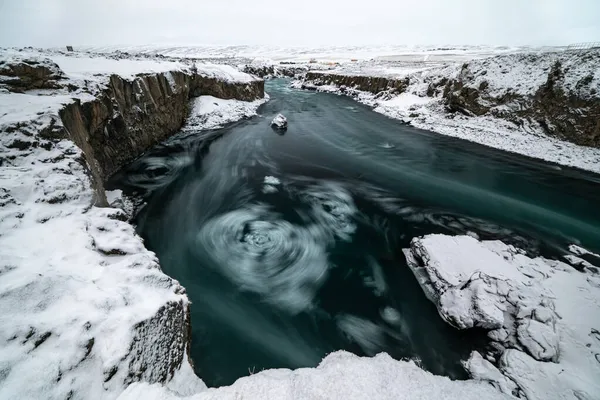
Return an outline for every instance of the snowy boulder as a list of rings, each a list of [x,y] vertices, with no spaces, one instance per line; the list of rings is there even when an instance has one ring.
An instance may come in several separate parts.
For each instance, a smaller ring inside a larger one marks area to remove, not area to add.
[[[22,92],[33,89],[54,89],[62,87],[58,81],[64,78],[64,74],[57,64],[51,60],[47,58],[31,56],[31,57],[14,56],[4,59],[0,59],[0,83],[7,86],[5,88],[12,92]]]
[[[528,257],[524,251],[498,241],[480,241],[468,236],[428,235],[412,240],[410,248],[404,250],[408,264],[428,298],[434,303],[443,319],[459,329],[478,327],[488,330],[489,351],[481,355],[474,353],[465,366],[473,379],[490,382],[506,394],[516,393],[514,383],[518,388],[518,394],[531,400],[577,398],[594,399],[600,391],[600,335],[596,335],[600,326],[600,280],[593,270],[579,270],[561,261]]]
[[[287,124],[287,119],[283,114],[279,114],[271,121],[271,126],[275,128],[276,129],[283,130],[287,129],[288,123]]]
[[[540,269],[549,267],[525,256],[515,248],[499,242],[481,242],[469,236],[452,237],[443,235],[431,235],[413,240],[410,249],[404,251],[408,264],[428,297],[436,306],[443,319],[458,329],[479,327],[490,331],[489,337],[500,345],[499,349],[516,345],[524,347],[531,356],[540,361],[555,361],[559,352],[558,337],[555,329],[556,315],[550,294],[541,287],[537,288],[532,285],[533,277],[547,276],[548,272]]]

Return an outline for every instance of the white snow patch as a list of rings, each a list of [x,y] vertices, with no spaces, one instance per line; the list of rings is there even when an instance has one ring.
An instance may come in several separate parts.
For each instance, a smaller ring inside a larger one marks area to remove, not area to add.
[[[452,381],[446,377],[436,376],[421,369],[412,362],[393,360],[389,355],[382,353],[372,358],[362,358],[346,352],[338,351],[327,356],[317,368],[303,368],[295,370],[281,369],[266,370],[251,376],[239,379],[231,386],[209,389],[188,397],[182,397],[158,385],[133,384],[120,396],[118,400],[170,400],[247,399],[281,400],[292,399],[330,399],[334,400],[365,399],[400,400],[407,399],[449,399],[478,400],[511,399],[486,382],[474,381]]]
[[[271,122],[271,125],[279,129],[283,129],[287,128],[288,122],[287,123],[287,118],[282,114],[277,114],[273,119]]]
[[[201,96],[192,100],[192,110],[183,130],[188,131],[219,128],[226,124],[245,118],[249,118],[256,115],[259,107],[270,98],[265,94],[265,98],[249,102],[237,100],[227,100],[221,99],[211,96]]]
[[[153,73],[166,72],[180,70],[184,70],[189,67],[183,63],[172,61],[140,60],[124,59],[112,59],[101,57],[90,57],[89,55],[77,56],[51,55],[49,58],[58,64],[61,69],[67,76],[76,79],[88,79],[92,76],[97,75],[108,75],[115,74],[127,79],[133,79],[137,75],[143,73]]]
[[[260,79],[244,72],[243,72],[229,65],[217,64],[204,63],[196,65],[198,69],[198,74],[202,76],[214,78],[230,82],[245,83],[250,83]]]
[[[600,255],[592,252],[584,248],[574,244],[573,244],[569,246],[569,250],[576,255],[580,256],[585,255],[590,255],[595,257],[600,258]]]

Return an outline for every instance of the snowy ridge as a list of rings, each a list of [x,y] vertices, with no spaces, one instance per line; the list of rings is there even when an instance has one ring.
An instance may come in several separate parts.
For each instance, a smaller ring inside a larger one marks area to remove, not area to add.
[[[194,45],[187,46],[179,45],[139,45],[133,46],[117,45],[115,46],[96,46],[76,48],[78,50],[101,53],[127,52],[131,54],[158,55],[170,57],[191,58],[265,58],[276,60],[291,60],[307,62],[312,59],[338,61],[349,61],[353,59],[369,60],[374,59],[387,59],[401,57],[409,57],[421,60],[426,56],[459,59],[469,59],[497,54],[527,51],[561,50],[561,47],[540,48],[525,46],[520,47],[452,45],[438,46],[381,45],[369,46],[320,46],[316,47],[298,46],[294,47],[278,46],[259,46],[237,45],[228,46]]]
[[[600,393],[600,330],[600,277],[598,268],[592,267],[580,272],[569,265],[559,261],[527,257],[524,251],[498,241],[480,241],[468,236],[429,235],[422,238],[413,239],[410,249],[404,250],[408,263],[428,297],[437,307],[442,318],[460,330],[476,326],[488,330],[488,336],[493,343],[494,353],[486,355],[487,360],[475,351],[466,366],[474,378],[490,381],[507,394],[520,394],[528,399],[593,399]]]

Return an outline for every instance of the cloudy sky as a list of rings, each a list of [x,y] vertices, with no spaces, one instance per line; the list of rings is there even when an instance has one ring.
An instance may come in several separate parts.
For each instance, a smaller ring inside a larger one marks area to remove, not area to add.
[[[0,0],[0,46],[35,46],[149,44],[236,44],[297,46],[306,45],[465,44],[522,45],[567,44],[577,42],[600,41],[600,0],[328,0],[144,0]]]

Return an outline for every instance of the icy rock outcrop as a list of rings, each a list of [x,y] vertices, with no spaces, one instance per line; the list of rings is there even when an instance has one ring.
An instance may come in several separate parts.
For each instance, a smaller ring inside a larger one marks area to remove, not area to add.
[[[287,128],[288,124],[287,119],[283,114],[277,114],[271,122],[271,126],[272,126],[277,129],[282,130],[288,129]]]
[[[499,252],[494,252],[470,236],[454,237],[432,235],[421,239],[413,239],[410,250],[405,250],[408,264],[414,273],[429,299],[437,305],[440,314],[447,322],[459,329],[478,327],[491,331],[490,336],[504,346],[520,344],[536,359],[545,361],[556,360],[558,356],[558,338],[555,330],[556,316],[550,294],[544,291],[529,288],[531,281],[530,277],[540,272],[526,275],[510,262],[517,254],[529,260],[513,247],[504,245],[499,242],[491,242],[491,247]]]
[[[422,238],[414,238],[410,248],[404,250],[408,264],[428,298],[435,304],[442,318],[458,329],[479,327],[487,330],[494,350],[485,357],[496,363],[495,367],[474,353],[466,366],[474,378],[490,381],[507,393],[515,393],[514,383],[530,399],[556,399],[571,398],[576,392],[578,398],[593,398],[592,393],[600,393],[600,364],[597,359],[600,352],[600,338],[592,335],[600,324],[600,287],[597,273],[582,273],[562,262],[540,258],[530,258],[521,250],[498,241],[479,241],[469,236],[428,235]],[[553,390],[546,389],[552,375],[558,381],[552,383]]]
[[[265,370],[251,376],[238,379],[233,385],[202,391],[190,397],[179,396],[163,387],[141,383],[132,385],[120,396],[119,400],[157,399],[166,400],[252,399],[272,400],[305,399],[331,399],[336,400],[359,399],[405,400],[412,399],[451,399],[474,400],[482,399],[491,400],[512,398],[500,392],[484,381],[452,381],[446,377],[436,376],[419,368],[414,362],[398,361],[383,353],[371,357],[361,357],[342,351],[329,354],[316,368],[284,369]]]
[[[409,77],[396,79],[391,77],[384,77],[363,75],[347,74],[342,74],[324,71],[308,71],[305,77],[306,85],[306,89],[322,86],[332,85],[377,94],[384,91],[392,91],[396,93],[401,93],[405,91],[409,85]]]
[[[21,93],[27,90],[36,89],[56,89],[61,87],[60,80],[65,78],[58,65],[48,58],[38,57],[31,57],[13,56],[6,59],[0,60],[0,87],[4,87],[13,92],[17,92]]]

